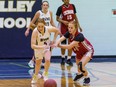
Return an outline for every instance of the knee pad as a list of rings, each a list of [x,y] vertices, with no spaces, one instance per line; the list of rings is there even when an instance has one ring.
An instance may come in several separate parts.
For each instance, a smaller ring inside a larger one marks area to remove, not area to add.
[[[82,66],[82,62],[79,62],[78,66],[81,72],[85,73],[85,71],[84,71]]]

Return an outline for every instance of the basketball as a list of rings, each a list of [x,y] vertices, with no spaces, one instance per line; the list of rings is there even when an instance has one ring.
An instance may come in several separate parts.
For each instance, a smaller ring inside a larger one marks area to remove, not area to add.
[[[57,85],[56,81],[52,79],[49,79],[44,82],[44,87],[57,87]]]

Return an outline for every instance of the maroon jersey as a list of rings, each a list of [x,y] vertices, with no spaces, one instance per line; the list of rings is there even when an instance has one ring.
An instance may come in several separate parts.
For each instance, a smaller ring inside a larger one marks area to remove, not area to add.
[[[91,44],[83,35],[84,34],[76,32],[75,36],[72,36],[68,31],[64,36],[67,38],[69,38],[70,42],[74,41],[78,41],[78,43],[79,41],[78,46],[73,47],[72,49],[75,54],[76,54],[76,58],[81,59],[87,52],[91,52],[92,55],[91,56],[92,58],[94,51],[93,46]]]
[[[73,4],[69,4],[67,7],[64,3],[63,5],[59,7],[56,14],[57,16],[61,16],[61,19],[65,21],[68,21],[69,22],[74,20],[75,19],[75,15],[76,11],[75,6]],[[63,34],[64,34],[68,31],[67,26],[65,26],[62,22],[60,26],[61,32]]]

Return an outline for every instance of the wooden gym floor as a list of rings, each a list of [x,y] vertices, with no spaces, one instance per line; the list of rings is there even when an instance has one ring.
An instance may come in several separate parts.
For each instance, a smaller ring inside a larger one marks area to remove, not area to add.
[[[115,60],[114,62],[112,58],[112,61],[103,61],[105,60],[99,61],[89,62],[86,66],[87,70],[88,69],[91,80],[90,86],[83,86],[83,79],[76,83],[73,82],[73,79],[77,70],[77,68],[75,63],[74,61],[74,66],[72,67],[65,65],[66,66],[61,66],[59,62],[55,63],[56,62],[52,62],[49,71],[49,78],[55,79],[57,83],[57,87],[116,87],[116,62]],[[43,87],[44,82],[43,79],[39,79],[37,84],[31,84],[31,77],[33,73],[34,70],[29,68],[27,64],[29,60],[24,59],[20,60],[13,60],[15,59],[9,60],[10,59],[3,60],[4,59],[0,60],[0,87]],[[42,73],[44,69],[43,70],[42,68],[40,73]],[[116,60],[116,58],[114,59]]]

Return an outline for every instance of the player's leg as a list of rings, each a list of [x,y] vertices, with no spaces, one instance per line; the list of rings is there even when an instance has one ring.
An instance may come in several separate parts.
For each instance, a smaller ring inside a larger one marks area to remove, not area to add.
[[[30,68],[34,68],[34,62],[35,60],[34,55],[30,61],[29,61],[28,65]]]
[[[84,76],[78,67],[79,67],[78,64],[80,63],[80,59],[78,58],[74,58],[76,59],[77,71],[75,78],[74,76],[74,81],[78,81],[79,80]]]
[[[84,77],[84,83],[83,84],[85,85],[90,83],[90,79],[88,75],[88,72],[85,66],[90,60],[91,58],[91,52],[87,52],[78,63],[78,71],[81,72],[77,75],[76,76],[74,79],[74,81],[76,81],[83,77]],[[88,54],[89,54],[89,55],[88,56]]]
[[[31,83],[36,83],[39,78],[41,78],[41,76],[42,75],[38,74],[41,66],[42,59],[36,59],[35,62],[35,72],[32,79]]]
[[[84,78],[83,85],[88,85],[90,82],[90,77],[88,76],[88,72],[85,66],[86,66],[87,63],[91,60],[93,53],[92,49],[91,51],[87,52],[81,60],[82,64],[82,68],[84,72],[83,71]]]
[[[47,80],[48,78],[48,72],[50,65],[51,53],[52,52],[48,50],[45,52],[45,56],[43,57],[45,57],[45,61],[44,68],[45,69],[43,73],[44,80]]]
[[[73,66],[73,64],[71,60],[72,53],[72,49],[69,49],[68,51],[67,64],[70,64],[68,65]],[[69,43],[69,38],[68,40],[68,45]]]
[[[38,74],[40,70],[41,66],[41,64],[43,57],[43,53],[39,53],[38,51],[35,51],[35,70],[31,83],[36,83],[39,78],[41,78],[41,76],[42,75]]]
[[[62,49],[61,47],[61,59],[62,57],[61,61],[61,65],[64,65],[65,63],[65,49]],[[66,44],[66,40],[65,40],[60,43],[62,44]]]

